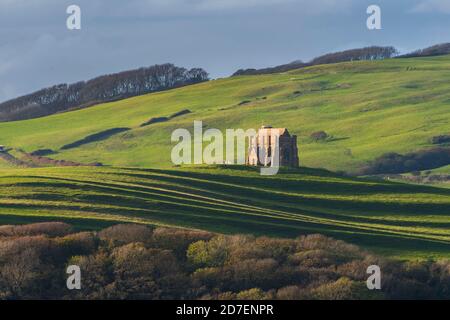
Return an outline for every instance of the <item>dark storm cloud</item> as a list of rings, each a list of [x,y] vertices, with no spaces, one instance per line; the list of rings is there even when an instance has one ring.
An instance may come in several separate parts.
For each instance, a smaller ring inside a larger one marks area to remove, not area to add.
[[[172,62],[180,66],[205,68],[215,77],[228,75],[239,68],[262,67],[284,63],[299,59],[307,60],[317,55],[331,51],[375,44],[382,45],[394,45],[405,51],[450,40],[448,16],[450,9],[449,2],[444,0],[371,0],[128,0],[89,1],[85,0],[0,0],[0,101],[8,99],[52,84],[82,80],[99,75],[159,63]],[[370,32],[366,28],[366,7],[371,4],[381,5],[383,16],[383,31]],[[82,31],[67,31],[65,23],[67,17],[66,8],[71,4],[78,4],[82,9]]]

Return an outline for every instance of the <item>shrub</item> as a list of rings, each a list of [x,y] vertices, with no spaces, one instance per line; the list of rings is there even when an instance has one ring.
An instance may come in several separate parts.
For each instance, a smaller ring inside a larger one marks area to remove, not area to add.
[[[0,236],[23,236],[46,235],[50,237],[55,237],[67,235],[71,230],[71,226],[65,223],[59,222],[43,222],[45,223],[40,223],[24,225],[14,226],[10,225],[0,226]]]
[[[174,255],[169,250],[156,249],[152,248],[147,250],[142,243],[131,243],[115,249],[111,256],[113,261],[115,280],[114,285],[117,296],[122,299],[157,299],[164,298],[164,293],[170,297],[173,290],[180,294],[184,291],[182,283],[185,282],[184,275],[180,274],[180,268]]]
[[[81,232],[79,233],[71,234],[61,238],[55,239],[57,245],[61,246],[68,256],[81,255],[87,255],[93,253],[96,249],[98,245],[98,239],[90,232]]]
[[[310,268],[325,268],[336,264],[340,262],[338,257],[335,253],[331,252],[321,249],[317,249],[313,250],[304,251],[297,253],[291,257],[291,261],[303,267]]]
[[[219,236],[214,238],[209,241],[199,241],[194,243],[190,245],[187,251],[187,257],[189,262],[193,265],[197,267],[212,267],[219,266],[223,265],[226,260],[228,252],[227,251],[227,242],[226,238],[222,236]]]
[[[155,277],[159,277],[178,272],[179,268],[176,259],[170,251],[158,249],[146,249],[143,244],[137,243],[131,243],[115,249],[114,250],[111,255],[114,265],[115,273],[119,275],[134,275]]]
[[[316,142],[328,140],[329,136],[325,131],[316,131],[318,132],[313,132],[310,136],[311,139]]]
[[[92,255],[84,256],[78,256],[74,257],[68,261],[67,265],[78,265],[82,271],[82,286],[81,291],[75,290],[70,293],[70,298],[89,299],[106,299],[111,298],[109,290],[113,287],[114,279],[112,260],[105,251],[101,251]]]
[[[221,268],[201,268],[194,271],[192,275],[192,280],[194,284],[198,287],[205,287],[210,289],[215,288],[222,288],[224,283],[228,280],[224,278],[227,277]]]
[[[266,298],[266,294],[261,289],[257,288],[252,288],[254,289],[251,289],[239,292],[236,296],[236,299],[241,300],[263,300]]]
[[[356,283],[345,277],[339,279],[335,282],[322,285],[316,288],[311,291],[311,297],[315,299],[326,300],[353,300],[357,298],[354,294],[354,290]]]
[[[277,239],[266,237],[261,237],[255,238],[254,236],[242,235],[227,236],[227,247],[230,253],[227,258],[227,264],[231,264],[245,260],[254,259],[259,260],[271,258],[280,261],[285,261],[289,255],[295,253],[296,249],[296,241],[291,239]]]
[[[152,240],[152,246],[159,248],[165,249],[172,250],[176,256],[180,259],[186,259],[186,251],[191,243],[202,240],[205,241],[210,240],[214,235],[211,233],[203,231],[192,230],[164,228],[158,228],[154,230]]]
[[[231,277],[227,281],[226,286],[233,289],[245,289],[254,286],[262,287],[266,290],[279,285],[277,277],[277,272],[278,262],[273,259],[263,259],[261,260],[253,259],[236,262],[224,270],[231,270]]]
[[[353,260],[349,262],[338,265],[336,269],[337,274],[341,276],[360,281],[365,281],[368,276],[366,272],[368,266],[374,265],[378,265],[383,270],[387,269],[386,263],[384,261],[369,255],[364,258],[365,259],[359,260]]]
[[[427,149],[402,155],[395,153],[388,153],[383,155],[370,163],[360,171],[360,174],[366,175],[371,174],[388,174],[405,173],[413,171],[420,171],[438,168],[450,164],[450,148],[430,148],[432,149]]]
[[[289,286],[281,288],[277,291],[276,295],[276,299],[281,300],[300,300],[305,299],[306,290],[303,289],[298,286]]]
[[[429,269],[430,275],[430,284],[436,288],[436,296],[437,298],[450,296],[450,260],[441,260],[432,264]]]
[[[0,261],[7,261],[11,257],[17,255],[26,250],[31,249],[36,252],[40,256],[47,256],[51,254],[54,247],[52,244],[51,240],[44,236],[40,235],[41,236],[28,236],[0,241]]]
[[[343,241],[337,240],[322,235],[316,234],[311,235],[302,236],[297,239],[298,245],[298,250],[312,250],[321,249],[333,252],[342,256],[347,256],[350,258],[360,258],[364,256],[364,252],[360,250],[357,246],[350,244],[346,243]]]
[[[110,227],[99,232],[99,238],[102,240],[113,242],[113,243],[124,244],[136,242],[149,243],[151,240],[152,234],[152,230],[146,226],[134,224],[121,224]]]
[[[104,241],[99,241],[95,232],[81,232],[53,238],[46,235],[18,236],[16,231],[35,231],[37,227],[21,228],[5,227],[2,231],[10,236],[0,237],[0,298],[7,299],[61,299],[290,299],[377,299],[381,298],[402,299],[450,299],[450,262],[445,260],[435,262],[428,261],[403,262],[386,260],[369,254],[355,246],[320,235],[303,236],[296,239],[279,239],[239,235],[230,236],[216,235],[205,232],[165,228],[159,228],[154,231],[149,242],[149,228],[133,225],[120,225],[100,232]],[[383,271],[382,282],[383,293],[367,290],[365,282],[368,276],[366,270],[369,265],[379,265]],[[67,291],[65,284],[67,275],[65,271],[68,265],[78,265],[82,271],[82,290]]]
[[[236,294],[235,294],[231,292],[223,292],[225,293],[221,293],[217,295],[216,299],[219,300],[235,300],[236,298]]]
[[[38,297],[41,291],[42,286],[51,287],[53,275],[52,273],[53,269],[50,263],[58,257],[58,252],[53,250],[55,246],[52,246],[51,240],[43,236],[24,237],[6,240],[0,242],[0,296],[6,299],[13,299]]]
[[[25,297],[31,295],[36,288],[32,288],[33,284],[35,284],[39,278],[39,268],[41,265],[39,257],[39,252],[36,250],[31,248],[27,248],[14,255],[8,257],[8,259],[4,262],[0,268],[0,298],[16,299],[20,297]]]

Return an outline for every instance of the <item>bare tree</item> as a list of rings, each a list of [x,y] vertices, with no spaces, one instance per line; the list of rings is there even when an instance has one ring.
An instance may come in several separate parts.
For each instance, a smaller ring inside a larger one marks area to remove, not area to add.
[[[40,90],[31,94],[7,101],[0,104],[0,121],[9,121],[34,118],[72,109],[86,107],[103,102],[111,101],[135,96],[153,92],[161,91],[197,83],[207,81],[208,79],[208,73],[202,69],[196,68],[189,70],[178,67],[172,64],[163,64],[114,74],[101,76],[90,80],[86,82],[78,82],[70,85],[66,84],[61,84]]]

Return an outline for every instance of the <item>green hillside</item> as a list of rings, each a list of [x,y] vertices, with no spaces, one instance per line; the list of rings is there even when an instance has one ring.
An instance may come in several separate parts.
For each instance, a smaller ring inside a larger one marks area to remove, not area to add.
[[[299,136],[300,159],[304,166],[337,170],[354,171],[368,161],[387,152],[405,153],[430,146],[430,137],[450,132],[450,91],[447,86],[450,81],[450,56],[428,58],[398,59],[370,62],[356,62],[312,67],[281,74],[227,78],[169,91],[147,95],[38,119],[6,123],[0,123],[0,144],[30,152],[39,149],[52,149],[59,152],[51,158],[70,160],[86,163],[95,161],[114,166],[133,166],[166,168],[170,166],[171,134],[175,128],[192,128],[194,120],[201,120],[210,128],[257,128],[264,124],[289,128],[290,132]],[[117,128],[130,128],[130,130],[113,135],[104,140],[65,150],[58,150],[63,146],[97,133]],[[141,124],[153,117],[166,117],[188,108],[192,113],[140,128]],[[333,136],[329,141],[319,143],[311,141],[310,134],[322,130]]]
[[[272,177],[262,177],[256,169],[241,167],[173,167],[169,158],[172,150],[171,133],[178,128],[192,129],[194,120],[201,120],[207,128],[257,128],[264,124],[288,128],[290,132],[299,136],[301,166],[355,172],[369,161],[387,152],[407,153],[431,146],[431,137],[450,133],[450,92],[447,87],[450,80],[450,56],[432,58],[398,59],[370,62],[358,62],[312,67],[281,74],[235,77],[99,105],[89,108],[26,121],[0,123],[0,144],[12,149],[8,154],[0,152],[0,223],[20,223],[51,220],[69,221],[81,229],[95,229],[118,222],[129,222],[197,228],[219,232],[295,237],[301,234],[319,233],[346,240],[386,255],[405,258],[450,256],[450,189],[346,178],[323,170],[305,169],[286,171]],[[107,167],[24,168],[27,164],[23,151],[30,152],[51,148],[55,153],[48,156],[54,159],[85,163],[102,162]],[[316,131],[325,131],[332,137],[322,142],[314,142],[309,136]],[[432,172],[448,173],[448,166]],[[191,111],[177,116],[172,116],[184,110]]]
[[[287,237],[295,237],[301,234],[319,233],[343,239],[390,256],[406,258],[450,256],[449,210],[450,204],[450,190],[342,177],[322,170],[304,169],[285,171],[276,176],[262,177],[256,169],[243,167],[212,167],[161,169],[65,168],[0,169],[0,223],[30,222],[48,220],[67,221],[83,229],[97,228],[117,222],[133,222],[157,225],[172,225],[209,230],[224,233],[247,233]]]

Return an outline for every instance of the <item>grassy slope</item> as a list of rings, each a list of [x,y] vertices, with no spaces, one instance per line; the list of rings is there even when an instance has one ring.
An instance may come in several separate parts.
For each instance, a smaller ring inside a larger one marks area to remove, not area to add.
[[[131,131],[112,137],[105,141],[94,143],[59,153],[55,158],[85,162],[97,161],[118,166],[170,167],[171,132],[178,127],[192,128],[193,120],[203,120],[209,127],[226,128],[258,128],[262,123],[289,128],[292,133],[299,135],[301,161],[306,166],[351,171],[371,159],[389,151],[406,152],[429,146],[429,137],[450,132],[450,92],[447,87],[450,80],[450,56],[415,59],[397,59],[375,62],[359,62],[313,67],[284,74],[230,78],[101,105],[87,109],[32,120],[0,124],[0,144],[32,151],[42,148],[58,149],[62,146],[103,130],[118,127],[133,127]],[[165,116],[187,108],[194,113],[164,123],[154,124],[144,128],[138,128],[140,124],[152,117]],[[323,129],[337,139],[327,143],[312,143],[308,138],[311,133]],[[240,101],[251,100],[249,104],[239,106]]]
[[[432,170],[429,170],[433,173],[440,174],[450,174],[450,165],[446,166]]]
[[[80,227],[89,229],[117,222],[135,222],[162,225],[178,225],[227,233],[235,232],[282,236],[296,236],[306,233],[321,233],[352,242],[388,255],[404,258],[450,256],[450,214],[448,210],[450,203],[450,190],[382,182],[344,178],[324,171],[307,169],[292,170],[273,177],[262,177],[255,169],[242,167],[229,168],[219,167],[182,168],[177,170],[153,169],[125,169],[80,167],[74,168],[0,169],[0,223],[40,221],[54,219],[70,221]]]
[[[191,128],[194,120],[202,120],[211,128],[257,128],[263,123],[288,127],[292,133],[299,135],[301,161],[307,166],[349,171],[388,151],[406,152],[429,146],[429,137],[450,132],[450,92],[447,87],[450,77],[450,56],[420,59],[400,59],[377,62],[362,62],[313,67],[284,74],[226,79],[101,105],[86,109],[32,120],[0,124],[0,144],[31,151],[45,148],[58,149],[62,146],[103,130],[119,127],[132,127],[131,131],[112,137],[107,140],[64,151],[52,157],[83,162],[99,161],[111,165],[161,168],[161,170],[96,168],[3,169],[9,165],[0,159],[0,223],[13,223],[65,218],[81,228],[94,228],[120,221],[178,225],[224,232],[245,232],[283,236],[295,236],[302,233],[319,232],[369,247],[390,255],[405,257],[450,256],[450,190],[408,185],[345,179],[318,171],[306,171],[263,178],[250,169],[233,170],[184,168],[170,171],[171,132],[179,127]],[[139,128],[140,124],[152,117],[166,116],[187,108],[194,113],[167,122]],[[337,139],[326,143],[312,143],[308,138],[311,132],[325,130]],[[238,106],[243,100],[251,100],[249,104]]]

